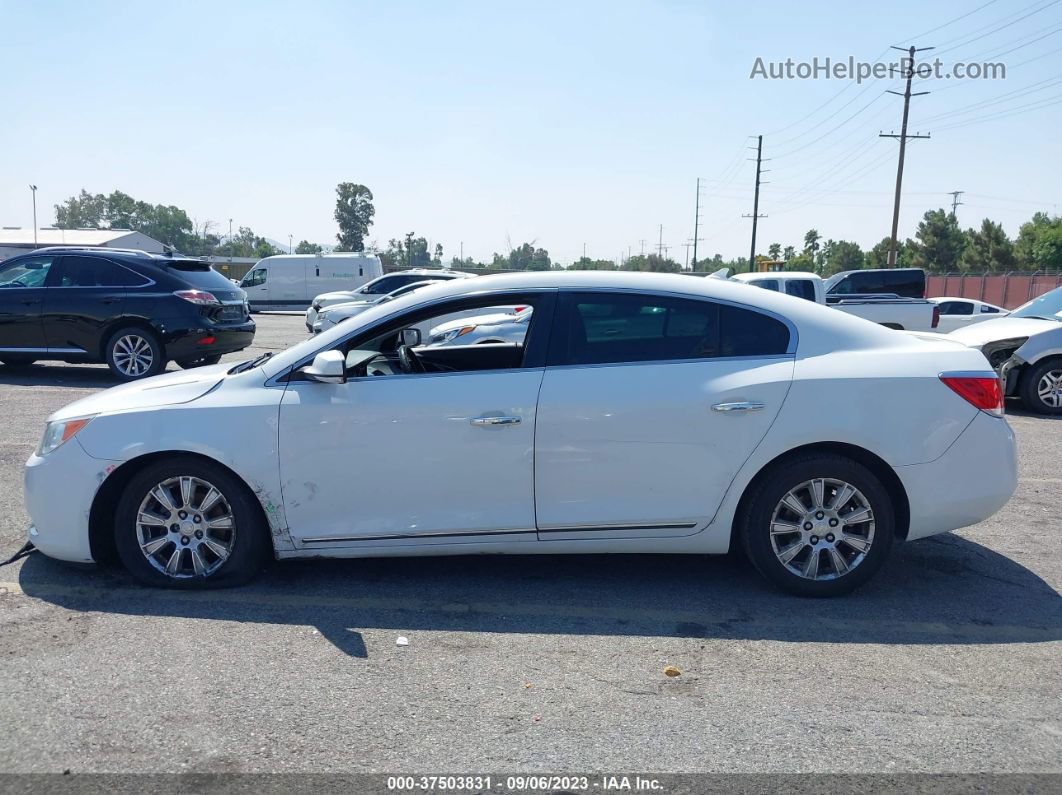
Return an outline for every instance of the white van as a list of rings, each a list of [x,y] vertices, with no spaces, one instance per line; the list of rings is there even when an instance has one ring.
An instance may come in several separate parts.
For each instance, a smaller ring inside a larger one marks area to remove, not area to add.
[[[316,295],[331,291],[354,289],[383,274],[381,260],[375,255],[360,253],[339,253],[334,254],[284,255],[270,256],[258,262],[244,277],[239,286],[246,291],[251,311],[258,311],[268,309],[305,309]]]

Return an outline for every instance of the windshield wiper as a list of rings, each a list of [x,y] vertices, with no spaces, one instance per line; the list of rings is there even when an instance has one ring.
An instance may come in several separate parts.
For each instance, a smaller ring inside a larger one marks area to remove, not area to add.
[[[264,353],[253,359],[239,364],[232,368],[229,372],[229,374],[234,374],[243,372],[261,365],[275,354],[271,351]]]

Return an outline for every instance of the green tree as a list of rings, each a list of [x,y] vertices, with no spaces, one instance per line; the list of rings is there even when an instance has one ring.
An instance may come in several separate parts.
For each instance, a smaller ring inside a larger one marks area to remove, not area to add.
[[[337,198],[334,218],[340,228],[337,236],[338,250],[359,252],[364,250],[364,239],[372,223],[375,212],[372,193],[366,186],[348,182],[338,183],[336,190]]]
[[[794,246],[790,245],[784,248],[782,255],[783,260],[787,262],[793,259],[794,256],[796,255]]]
[[[1052,218],[1047,213],[1038,212],[1033,215],[1032,219],[1021,226],[1014,247],[1014,252],[1017,266],[1024,270],[1034,270],[1055,267],[1049,264],[1052,246],[1050,242],[1045,245],[1041,246],[1041,239],[1046,236],[1051,237],[1052,231],[1062,227],[1062,217],[1057,216]],[[1049,259],[1044,259],[1045,254]]]
[[[781,257],[781,253],[782,249],[781,245],[777,243],[772,243],[768,249],[768,255],[771,260],[777,260]]]
[[[966,243],[958,264],[961,270],[978,272],[991,271],[1003,271],[1013,269],[1015,261],[1014,245],[1003,229],[1002,225],[985,218],[982,222],[980,229],[967,229],[966,234]]]
[[[937,272],[948,272],[956,269],[964,248],[966,240],[954,214],[940,209],[927,211],[918,226],[912,260],[914,266]]]
[[[864,262],[864,254],[859,245],[853,242],[842,240],[838,241],[829,241],[829,249],[819,273],[825,278],[839,272],[850,270],[855,270],[863,268]]]
[[[809,254],[813,256],[816,255],[820,248],[819,240],[821,240],[821,236],[816,229],[811,229],[805,234],[804,241],[804,253]]]
[[[1062,225],[1056,224],[1040,235],[1033,249],[1033,257],[1039,268],[1048,269],[1062,269]]]
[[[542,271],[551,270],[552,262],[547,251],[540,247],[536,248],[533,242],[526,242],[511,250],[507,258],[499,259],[500,255],[496,254],[491,267],[497,267],[518,270],[527,270]]]
[[[584,256],[570,265],[568,270],[617,270],[618,268],[615,262],[611,260],[595,260]]]
[[[83,188],[77,196],[71,197],[61,204],[54,205],[56,214],[55,227],[62,229],[95,229],[105,227],[106,207],[105,195],[101,194],[92,195]]]
[[[887,267],[887,260],[891,237],[886,237],[865,253],[864,260],[864,267],[868,269],[878,269]],[[897,251],[896,266],[901,267],[911,267],[913,256],[913,241],[902,241],[897,241]]]
[[[295,249],[295,254],[313,254],[322,253],[323,249],[319,244],[309,242],[305,240],[301,240],[297,245]]]
[[[681,271],[681,265],[672,259],[655,254],[641,255],[642,254],[630,257],[623,266],[623,270],[638,271],[676,273]]]
[[[380,254],[381,262],[388,267],[409,267],[418,268],[433,267],[442,264],[434,262],[428,250],[428,244],[426,238],[416,236],[415,232],[408,232],[403,239],[391,239],[386,250]]]

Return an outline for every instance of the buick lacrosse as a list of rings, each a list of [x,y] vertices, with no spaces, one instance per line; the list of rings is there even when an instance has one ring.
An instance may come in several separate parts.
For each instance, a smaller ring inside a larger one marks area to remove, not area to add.
[[[1014,437],[1003,415],[999,382],[981,352],[942,338],[897,332],[812,302],[732,282],[663,274],[551,272],[501,275],[440,283],[379,306],[274,356],[168,374],[97,393],[53,414],[25,471],[30,541],[49,557],[85,563],[117,557],[137,579],[156,586],[197,587],[243,583],[269,559],[499,553],[723,553],[738,544],[767,579],[792,593],[823,596],[845,593],[877,572],[893,545],[979,522],[1003,506],[1017,485]],[[419,330],[514,305],[529,307],[524,336],[490,344],[427,345]]]

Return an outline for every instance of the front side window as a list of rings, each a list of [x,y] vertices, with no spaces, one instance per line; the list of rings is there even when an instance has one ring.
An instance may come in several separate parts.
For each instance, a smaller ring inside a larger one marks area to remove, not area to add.
[[[241,287],[251,287],[265,284],[267,279],[267,269],[261,268],[251,270],[241,282]]]
[[[53,261],[53,257],[30,257],[0,266],[0,288],[43,287]]]
[[[758,312],[711,301],[621,293],[569,293],[561,297],[549,360],[549,364],[574,365],[695,359],[701,358],[785,354],[789,345],[789,330],[782,322]]]

